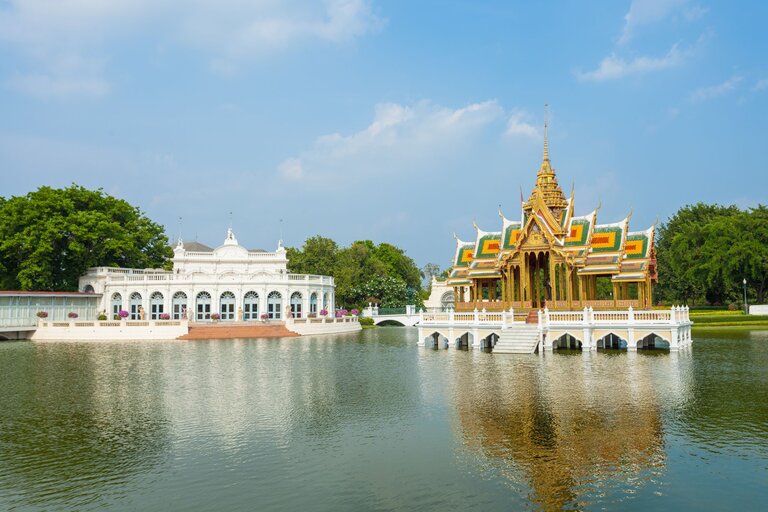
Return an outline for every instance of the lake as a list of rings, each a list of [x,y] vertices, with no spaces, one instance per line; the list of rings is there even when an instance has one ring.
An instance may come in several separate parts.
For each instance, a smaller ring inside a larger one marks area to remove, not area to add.
[[[521,356],[418,348],[416,328],[375,328],[349,335],[282,339],[175,342],[55,343],[0,342],[0,510],[328,510],[729,510],[756,509],[768,502],[768,331],[695,331],[693,348],[679,353],[608,351]]]

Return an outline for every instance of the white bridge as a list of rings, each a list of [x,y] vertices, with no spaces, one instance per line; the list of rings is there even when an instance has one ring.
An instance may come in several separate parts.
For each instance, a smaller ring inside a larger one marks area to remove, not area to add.
[[[669,350],[674,351],[691,345],[691,323],[687,306],[674,306],[666,310],[640,310],[596,311],[588,307],[581,311],[551,311],[546,308],[537,312],[536,323],[528,323],[523,319],[529,315],[516,315],[514,311],[492,312],[481,311],[465,312],[422,312],[417,325],[419,329],[419,342],[428,347],[444,348],[455,347],[490,348],[499,353],[524,353],[561,348],[592,350],[599,348],[623,348],[633,350],[668,346]]]
[[[376,306],[369,305],[368,307],[362,310],[362,317],[367,318],[372,318],[374,321],[374,325],[380,325],[384,323],[389,323],[398,324],[404,326],[415,326],[421,319],[421,314],[417,312],[416,305],[408,305],[403,308],[380,308]]]

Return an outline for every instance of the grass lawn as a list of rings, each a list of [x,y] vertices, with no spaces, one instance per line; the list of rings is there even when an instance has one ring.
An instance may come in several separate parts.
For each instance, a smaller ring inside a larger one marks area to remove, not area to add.
[[[713,311],[709,312],[703,311],[690,312],[690,318],[694,323],[693,329],[729,327],[734,327],[746,329],[768,329],[768,315],[746,315],[742,312],[727,311]]]

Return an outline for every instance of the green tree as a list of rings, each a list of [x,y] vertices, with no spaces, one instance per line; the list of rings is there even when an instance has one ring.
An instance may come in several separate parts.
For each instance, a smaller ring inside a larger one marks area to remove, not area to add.
[[[337,266],[337,261],[339,249],[337,244],[332,239],[320,236],[315,236],[306,240],[301,249],[287,248],[288,266],[289,272],[296,273],[324,275],[335,275]]]
[[[73,184],[69,188],[59,189],[43,187],[26,195],[0,200],[0,286],[6,289],[70,291],[77,289],[78,279],[87,268],[95,266],[115,266],[141,268],[167,267],[172,253],[162,227],[148,219],[139,209],[122,200],[109,196],[100,190],[92,191]]]
[[[669,302],[724,304],[730,302],[742,302],[742,279],[747,279],[751,297],[764,301],[768,287],[768,209],[763,205],[743,212],[734,206],[709,205],[700,203],[682,208],[663,226],[659,227],[656,245],[659,283],[656,289],[657,299]]]
[[[405,306],[408,298],[407,285],[403,280],[397,277],[389,275],[376,275],[358,286],[352,287],[350,299],[354,304],[362,306],[369,297],[375,297],[379,299],[382,307],[401,307]]]

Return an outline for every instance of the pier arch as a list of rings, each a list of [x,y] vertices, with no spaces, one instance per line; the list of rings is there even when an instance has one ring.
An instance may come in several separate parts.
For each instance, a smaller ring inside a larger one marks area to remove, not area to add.
[[[448,336],[444,333],[439,331],[434,331],[424,338],[425,347],[438,349],[441,348],[449,348],[449,340]]]
[[[597,348],[606,349],[626,349],[628,345],[627,339],[621,337],[620,335],[613,332],[609,332],[598,338],[597,337],[595,343]]]
[[[555,338],[551,342],[553,349],[563,349],[582,350],[582,341],[576,337],[571,334],[566,332]]]
[[[635,343],[636,348],[639,350],[670,349],[670,342],[661,335],[655,332],[652,332],[638,339]]]
[[[455,348],[471,348],[474,342],[474,337],[472,333],[467,330],[455,338]]]

